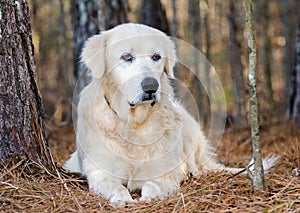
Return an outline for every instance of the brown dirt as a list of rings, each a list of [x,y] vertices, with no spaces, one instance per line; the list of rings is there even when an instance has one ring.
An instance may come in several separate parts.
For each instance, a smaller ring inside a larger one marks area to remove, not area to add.
[[[88,187],[86,181],[78,176],[65,174],[61,170],[57,172],[50,172],[43,168],[28,162],[21,162],[12,168],[2,168],[0,172],[0,212],[132,212],[252,212],[300,212],[300,177],[292,173],[293,169],[300,167],[300,138],[297,130],[280,126],[270,128],[261,132],[262,154],[267,155],[270,151],[281,156],[277,164],[266,177],[266,189],[262,191],[253,191],[247,175],[240,175],[234,176],[223,173],[212,173],[200,176],[187,178],[182,184],[181,188],[178,192],[164,200],[157,200],[147,203],[139,203],[121,208],[114,208],[104,199],[88,191]],[[220,161],[229,166],[246,166],[250,159],[251,153],[251,139],[248,131],[237,131],[227,130],[217,152]],[[75,148],[75,139],[72,125],[52,129],[49,138],[52,154],[59,168]],[[133,197],[138,197],[138,193],[134,193]]]

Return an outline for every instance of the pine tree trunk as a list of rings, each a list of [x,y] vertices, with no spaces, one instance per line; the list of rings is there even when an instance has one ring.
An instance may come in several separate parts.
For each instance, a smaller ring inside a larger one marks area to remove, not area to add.
[[[189,16],[188,14],[189,35],[190,39],[192,39],[195,47],[201,51],[202,51],[202,34],[201,30],[202,30],[201,23],[200,4],[200,0],[189,0],[188,12]]]
[[[105,0],[105,5],[106,29],[110,29],[120,24],[129,22],[128,21],[128,17],[127,15],[129,8],[129,6],[127,0]]]
[[[264,172],[262,162],[260,144],[260,139],[258,117],[258,104],[256,86],[256,73],[257,65],[256,46],[256,42],[254,32],[252,10],[252,0],[244,0],[244,4],[246,19],[246,29],[248,40],[249,62],[249,72],[248,79],[249,77],[250,97],[250,111],[251,127],[252,145],[253,149],[254,169],[254,173],[252,178],[252,182],[254,189],[261,190],[264,188]]]
[[[270,18],[269,5],[269,1],[267,0],[262,0],[261,5],[262,3],[261,9],[261,13],[263,17],[263,25],[264,33],[263,31],[264,47],[264,58],[263,56],[264,64],[264,70],[266,79],[267,95],[268,101],[271,109],[273,108],[274,104],[273,94],[272,77],[271,62],[272,64],[272,48],[271,39],[269,35],[269,26]]]
[[[172,9],[173,13],[172,22],[172,31],[171,36],[175,38],[177,38],[178,34],[177,36],[178,32],[178,28],[177,13],[176,2],[177,2],[176,0],[172,0]]]
[[[235,99],[235,109],[237,110],[236,117],[235,122],[236,120],[236,126],[240,127],[243,123],[242,118],[245,117],[245,108],[244,97],[246,96],[245,92],[243,74],[244,67],[241,60],[242,51],[241,50],[242,45],[241,44],[241,38],[243,30],[239,24],[236,20],[238,16],[236,5],[238,2],[231,0],[229,5],[230,9],[228,17],[229,29],[230,36],[229,53],[231,72],[231,76],[232,80]]]
[[[206,7],[204,19],[205,38],[206,40],[205,47],[206,51],[205,52],[206,57],[210,62],[211,56],[211,32],[210,25],[209,12],[210,8],[209,5],[209,1],[207,0],[205,0]]]
[[[74,74],[76,81],[84,69],[82,64],[80,62],[80,57],[81,51],[83,47],[84,42],[90,37],[100,32],[100,31],[109,29],[117,25],[128,22],[127,12],[128,10],[128,5],[127,0],[92,0],[88,1],[84,0],[72,0],[71,3],[72,7],[71,12],[72,16],[73,36],[73,48]],[[89,79],[81,79],[83,84],[78,86],[81,89],[88,83]]]
[[[57,80],[60,84],[60,88],[64,88],[64,91],[61,91],[62,95],[63,93],[65,98],[71,98],[73,90],[73,76],[70,70],[67,62],[69,58],[68,55],[68,48],[67,27],[65,21],[65,15],[64,2],[63,0],[59,0],[59,52],[60,56],[57,63],[58,73]]]
[[[73,33],[73,67],[75,80],[77,80],[79,76],[83,70],[83,66],[80,62],[80,57],[81,51],[83,47],[84,42],[91,36],[99,32],[99,21],[100,17],[98,17],[98,12],[100,5],[99,0],[92,0],[88,1],[82,0],[71,0],[72,29]],[[88,83],[88,79],[85,79],[86,82],[82,82],[83,85],[79,87],[82,88]]]
[[[210,78],[204,79],[197,79],[201,76],[207,76],[208,78],[209,73],[206,73],[206,75],[201,75],[199,70],[206,72],[208,68],[204,67],[200,67],[201,63],[198,60],[200,56],[198,51],[193,53],[194,59],[195,75],[191,83],[194,90],[192,90],[196,100],[197,106],[199,110],[200,121],[204,126],[208,124],[208,119],[209,121],[208,115],[210,114],[209,109],[210,111],[208,99],[205,91],[201,84],[200,80],[205,81]],[[189,5],[188,10],[189,14],[188,18],[189,32],[189,36],[193,43],[194,47],[202,52],[202,33],[201,29],[202,29],[201,25],[200,2],[199,0],[189,0]],[[207,84],[208,86],[208,81]]]
[[[288,95],[288,90],[290,87],[292,67],[293,65],[293,46],[292,42],[291,42],[294,35],[293,34],[292,26],[291,21],[291,2],[286,0],[279,0],[281,16],[282,27],[281,32],[282,30],[282,34],[285,39],[285,43],[283,57],[283,74],[285,77],[285,87],[286,89],[285,94],[288,98],[287,93]]]
[[[289,93],[288,115],[288,116],[300,129],[300,15],[299,17],[298,28],[297,33],[296,50],[295,61],[291,78],[291,81]]]
[[[160,0],[143,0],[141,7],[141,11],[140,22],[144,24],[153,27],[162,31],[169,35],[170,35],[169,26],[166,15],[166,12]]]
[[[10,1],[12,0],[1,0],[0,3],[0,68],[0,162],[11,163],[21,160],[29,160],[37,163],[42,164],[48,168],[52,168],[52,162],[47,143],[45,139],[44,128],[42,117],[43,114],[41,98],[37,84],[36,70],[35,63],[33,56],[33,48],[29,12],[26,0]]]

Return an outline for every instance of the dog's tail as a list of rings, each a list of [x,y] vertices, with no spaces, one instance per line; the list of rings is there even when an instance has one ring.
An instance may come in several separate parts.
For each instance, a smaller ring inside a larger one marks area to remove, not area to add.
[[[262,162],[265,175],[266,174],[268,173],[270,168],[274,166],[279,158],[280,157],[273,154],[269,154],[267,157],[262,160]],[[225,171],[229,172],[233,174],[241,173],[242,174],[247,174],[248,172],[253,173],[254,171],[254,160],[253,157],[249,164],[246,168],[225,168]]]
[[[78,152],[76,151],[71,155],[70,159],[67,160],[63,166],[63,169],[70,173],[81,173],[80,165],[79,163]]]

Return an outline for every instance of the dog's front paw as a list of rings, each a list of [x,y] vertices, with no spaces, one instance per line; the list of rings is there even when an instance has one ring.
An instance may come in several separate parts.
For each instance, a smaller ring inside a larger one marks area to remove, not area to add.
[[[110,203],[114,206],[119,206],[117,207],[123,206],[127,203],[133,203],[134,201],[131,196],[129,192],[126,188],[122,186],[118,186],[118,187],[114,189],[114,192],[109,199]]]
[[[114,196],[113,194],[109,200],[111,203],[120,203],[124,202],[122,203],[130,202],[134,202],[134,201],[130,195],[127,196],[127,195],[114,194]]]
[[[163,193],[159,185],[154,182],[149,181],[145,183],[142,188],[142,195],[140,199],[138,200],[148,202],[157,197],[161,198],[163,197]]]
[[[179,184],[178,184],[175,182],[168,181],[164,180],[161,180],[157,181],[146,181],[142,188],[142,195],[140,199],[140,201],[144,201],[148,202],[155,198],[163,199],[172,193],[179,189]]]
[[[110,203],[113,207],[123,207],[125,206],[134,204],[136,201],[137,200],[133,200],[130,196],[130,198],[125,198],[118,195],[114,195],[110,198],[112,199],[109,199]]]

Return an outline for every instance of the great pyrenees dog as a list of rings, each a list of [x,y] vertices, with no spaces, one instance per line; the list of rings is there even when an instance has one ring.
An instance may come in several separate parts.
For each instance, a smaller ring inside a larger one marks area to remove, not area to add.
[[[189,174],[199,175],[211,171],[228,171],[234,173],[243,170],[238,168],[228,168],[217,162],[210,146],[198,122],[175,100],[173,90],[169,80],[174,78],[173,69],[176,62],[176,55],[175,46],[171,39],[158,30],[141,24],[124,24],[87,39],[81,57],[82,61],[92,74],[92,82],[81,91],[78,107],[77,133],[76,140],[77,149],[63,166],[67,171],[79,173],[87,178],[90,190],[101,195],[113,203],[122,203],[134,201],[129,193],[134,190],[141,190],[141,200],[150,200],[154,198],[163,198],[179,189],[181,180]],[[264,159],[265,171],[274,164],[275,158]]]

